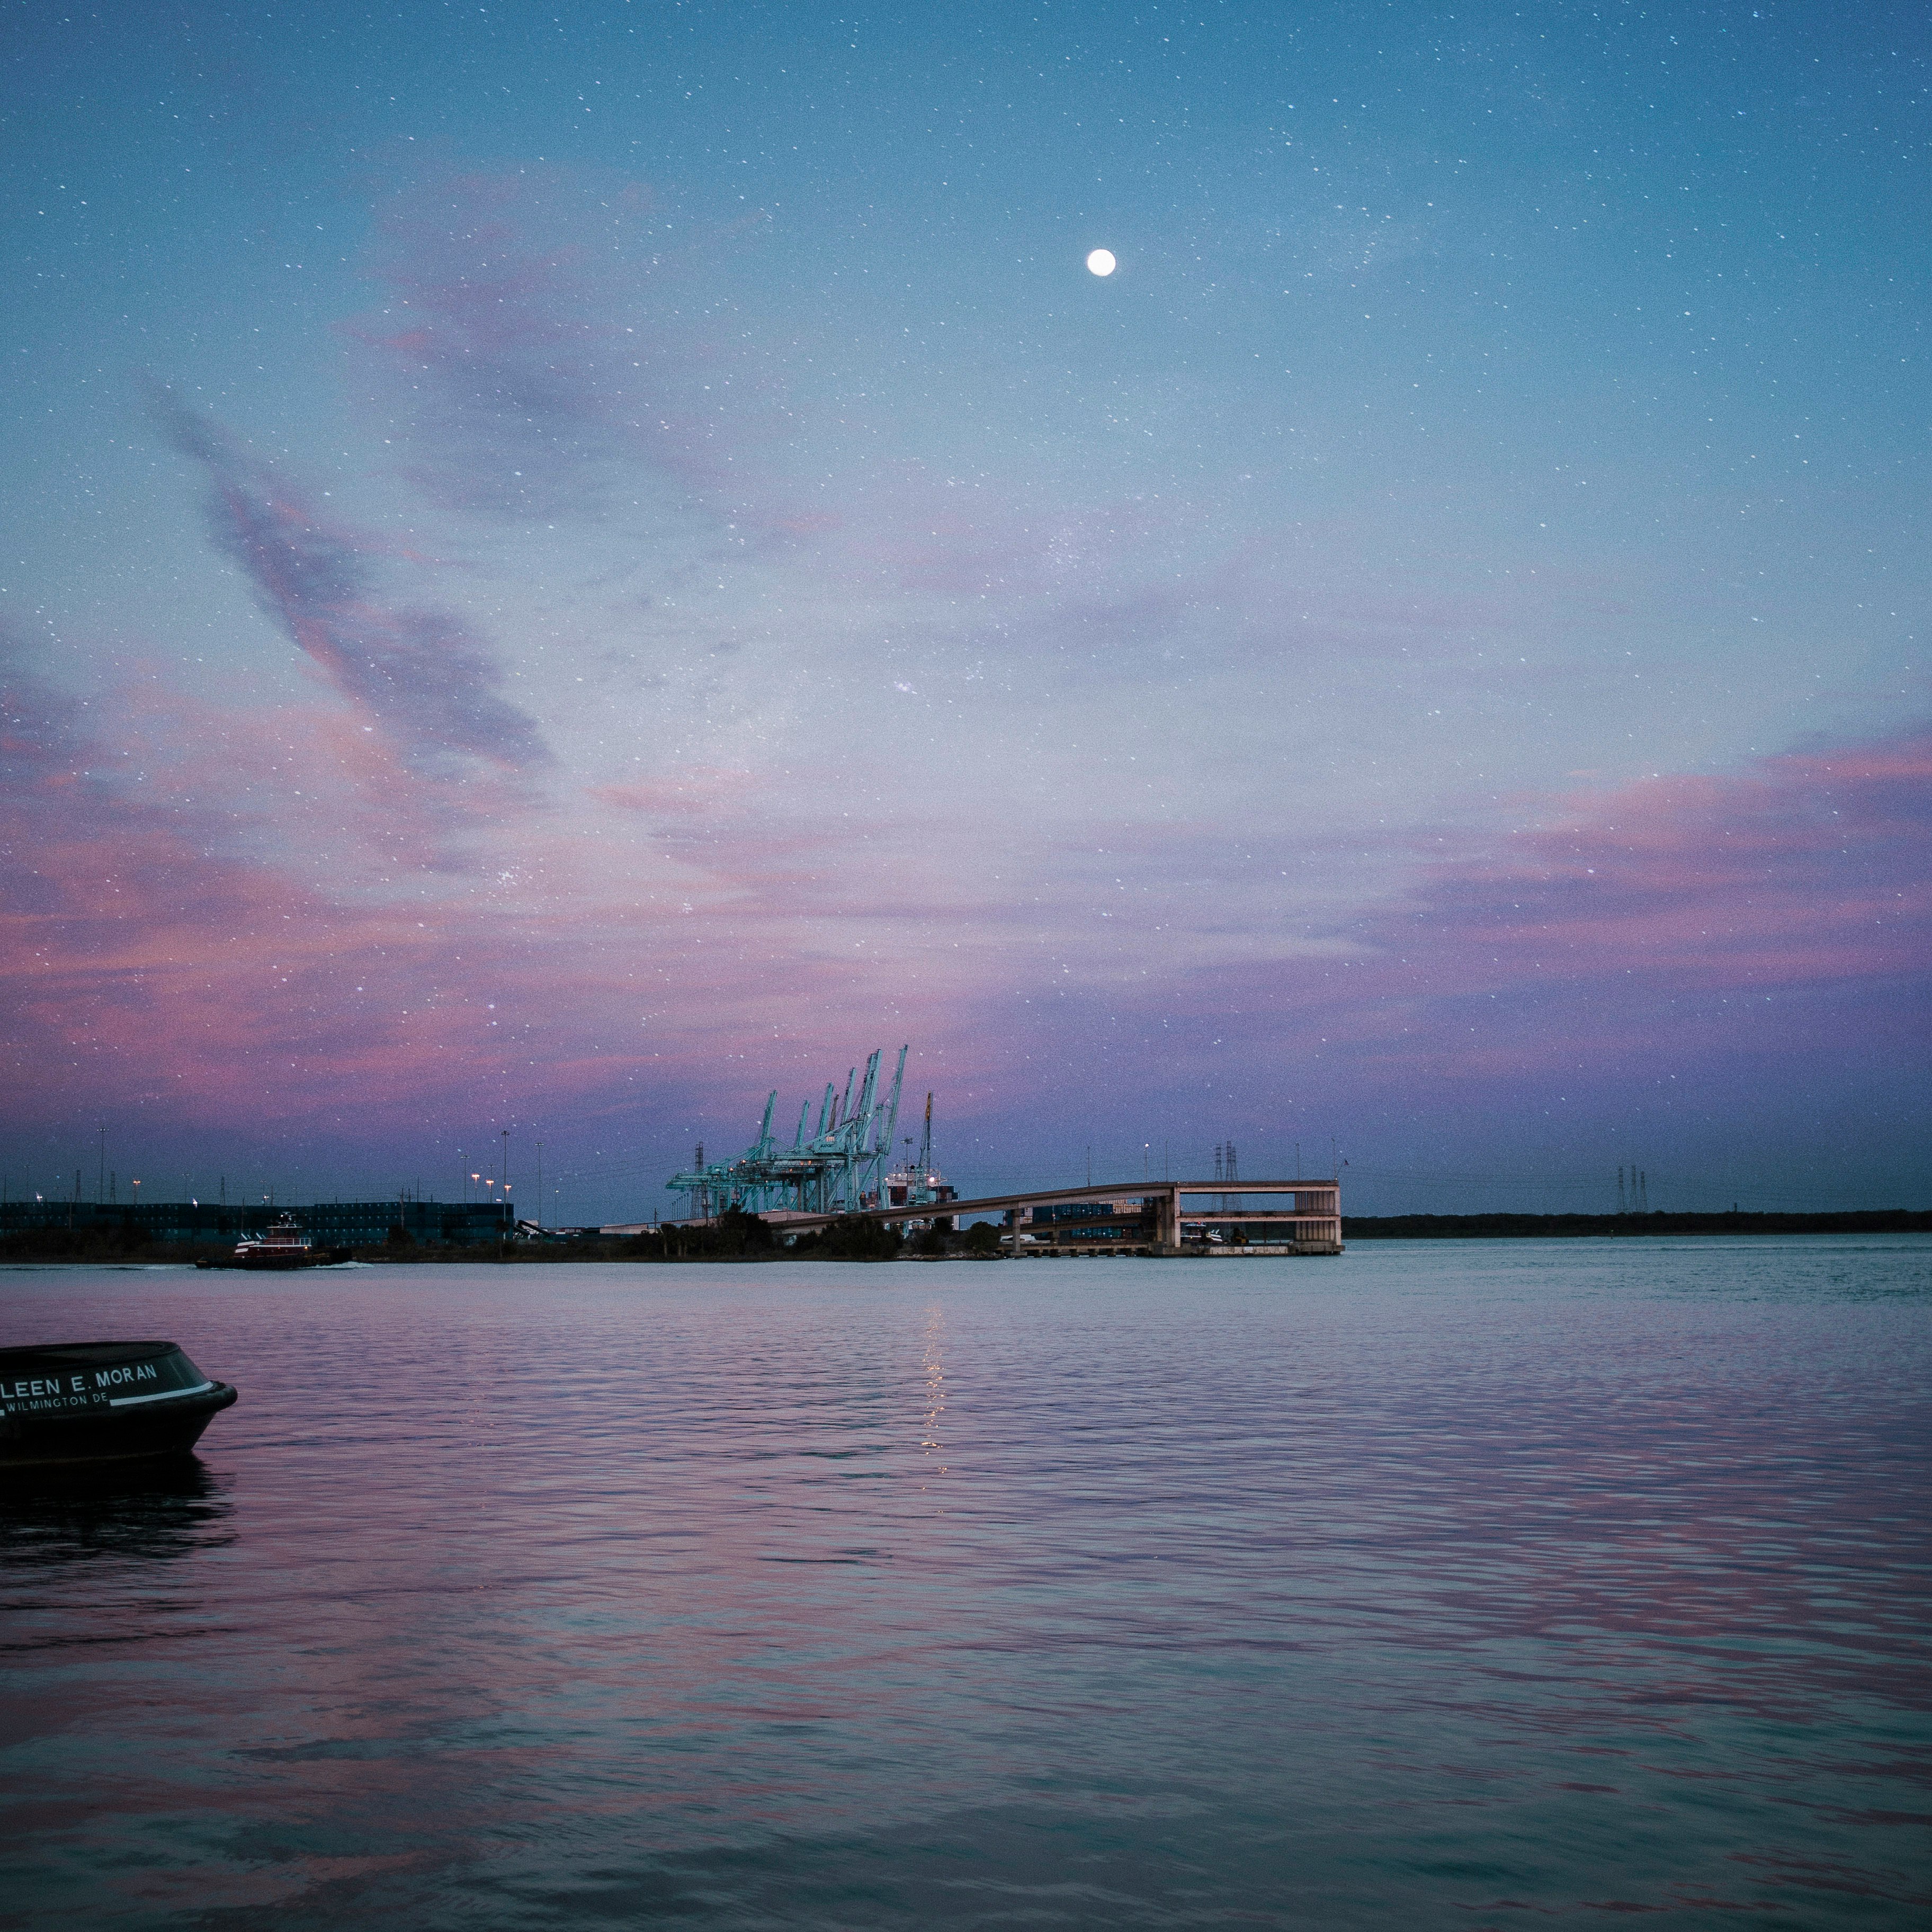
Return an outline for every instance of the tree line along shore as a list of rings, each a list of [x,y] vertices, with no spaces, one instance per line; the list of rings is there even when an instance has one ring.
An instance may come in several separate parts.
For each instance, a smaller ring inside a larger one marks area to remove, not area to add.
[[[384,1244],[351,1250],[359,1261],[426,1264],[484,1261],[537,1263],[608,1261],[991,1259],[1000,1256],[1000,1230],[984,1222],[955,1235],[932,1228],[902,1240],[896,1230],[869,1219],[841,1221],[786,1244],[757,1216],[730,1210],[708,1227],[669,1228],[622,1237],[591,1235],[467,1244],[419,1244],[398,1227]],[[1385,1239],[1420,1240],[1932,1233],[1932,1210],[1894,1209],[1828,1213],[1654,1213],[1600,1215],[1503,1214],[1343,1217],[1344,1244]],[[232,1246],[153,1240],[130,1228],[22,1230],[0,1238],[0,1262],[188,1263],[226,1259]]]
[[[1343,1217],[1343,1240],[1657,1236],[1660,1235],[1932,1233],[1932,1210],[1888,1209],[1827,1213],[1728,1212],[1670,1213],[1661,1211],[1598,1215],[1504,1214]]]

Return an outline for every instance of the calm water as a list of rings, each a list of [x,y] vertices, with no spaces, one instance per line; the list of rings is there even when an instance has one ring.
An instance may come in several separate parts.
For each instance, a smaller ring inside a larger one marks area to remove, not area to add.
[[[0,1495],[1,1925],[121,1927],[1083,1926],[1503,1927],[1641,1910],[1655,1926],[1916,1927],[1932,1922],[1930,1241],[1904,1239],[1373,1244],[1336,1261],[364,1269],[289,1279],[104,1269],[0,1272],[0,1338],[22,1341],[163,1334],[243,1392],[183,1475]]]

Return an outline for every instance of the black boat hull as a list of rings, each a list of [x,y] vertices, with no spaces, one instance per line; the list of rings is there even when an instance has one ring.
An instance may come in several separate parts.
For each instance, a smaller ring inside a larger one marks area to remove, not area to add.
[[[233,1269],[249,1271],[292,1271],[304,1268],[339,1264],[352,1258],[352,1250],[344,1248],[308,1252],[298,1256],[264,1258],[253,1256],[244,1258],[226,1257],[202,1260],[195,1264],[200,1270]]]
[[[0,1351],[0,1473],[22,1469],[182,1456],[191,1451],[212,1418],[238,1400],[233,1386],[208,1379],[170,1342],[53,1345]]]
[[[218,1384],[205,1395],[180,1397],[134,1414],[0,1419],[0,1471],[186,1456],[191,1452],[214,1415],[236,1402],[238,1393],[232,1385]]]

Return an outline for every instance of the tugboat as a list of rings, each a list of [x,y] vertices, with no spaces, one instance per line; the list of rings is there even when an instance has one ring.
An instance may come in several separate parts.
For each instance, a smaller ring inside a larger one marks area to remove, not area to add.
[[[284,1270],[346,1261],[351,1258],[348,1249],[317,1250],[292,1214],[285,1213],[260,1236],[245,1236],[238,1244],[231,1257],[198,1262],[198,1268]]]
[[[156,1340],[74,1343],[0,1349],[0,1473],[32,1467],[186,1455],[212,1418],[238,1400],[234,1387],[208,1378],[173,1342]]]

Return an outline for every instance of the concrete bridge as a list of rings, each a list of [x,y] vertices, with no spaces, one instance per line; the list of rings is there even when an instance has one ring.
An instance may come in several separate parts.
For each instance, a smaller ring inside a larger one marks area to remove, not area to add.
[[[1194,1182],[1148,1181],[1022,1192],[939,1202],[862,1208],[840,1214],[776,1211],[766,1217],[774,1228],[788,1234],[809,1232],[841,1220],[865,1219],[900,1225],[1000,1214],[1009,1222],[1009,1238],[1030,1234],[1030,1242],[1012,1238],[1011,1257],[1070,1252],[1148,1252],[1169,1256],[1204,1252],[1219,1256],[1338,1255],[1342,1252],[1338,1180],[1241,1180]],[[1078,1241],[1080,1221],[1033,1220],[1035,1208],[1088,1204],[1106,1205],[1126,1202],[1144,1203],[1153,1209],[1153,1235],[1111,1243]],[[1250,1232],[1246,1246],[1186,1241],[1186,1229],[1234,1226]],[[1258,1196],[1288,1203],[1283,1208],[1222,1208],[1219,1203]]]

